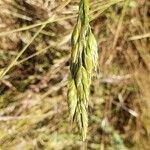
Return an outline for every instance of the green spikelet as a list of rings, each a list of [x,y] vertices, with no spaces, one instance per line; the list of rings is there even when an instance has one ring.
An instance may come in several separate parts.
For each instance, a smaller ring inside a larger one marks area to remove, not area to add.
[[[72,79],[70,79],[68,85],[68,96],[67,94],[68,100],[68,104],[70,112],[71,119],[72,118],[74,118],[77,105],[77,91],[74,80]]]
[[[76,26],[74,28],[71,39],[71,43],[72,49],[71,53],[70,68],[71,76],[69,80],[68,87],[68,92],[67,97],[70,114],[71,120],[77,122],[79,130],[83,140],[87,139],[86,138],[88,125],[88,105],[90,92],[90,88],[92,73],[93,68],[95,68],[97,64],[98,55],[97,52],[97,44],[94,36],[91,30],[91,28],[89,24],[89,0],[81,0],[80,3],[79,10],[79,14]]]
[[[98,47],[97,49],[97,43],[95,38],[90,28],[88,36],[88,45],[90,52],[92,60],[93,67],[97,66],[98,55],[97,51]]]

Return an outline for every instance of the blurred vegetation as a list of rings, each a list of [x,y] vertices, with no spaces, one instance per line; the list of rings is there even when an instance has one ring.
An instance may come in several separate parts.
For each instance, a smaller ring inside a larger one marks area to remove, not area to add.
[[[68,115],[68,108],[66,100],[67,82],[69,73],[70,43],[71,34],[76,21],[78,9],[79,0],[0,0],[0,149],[5,150],[12,150],[19,149],[23,150],[34,149],[39,150],[43,149],[50,150],[63,150],[67,149],[74,150],[78,149],[85,150],[87,149],[92,150],[150,150],[150,82],[150,0],[90,0],[90,6],[91,26],[98,43],[98,51],[99,55],[98,70],[94,72],[91,89],[91,97],[89,109],[89,124],[87,140],[83,143],[74,124],[70,125],[70,121]]]

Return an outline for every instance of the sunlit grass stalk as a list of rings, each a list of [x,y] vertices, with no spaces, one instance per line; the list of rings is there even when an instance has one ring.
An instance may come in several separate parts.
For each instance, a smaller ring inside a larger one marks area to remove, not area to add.
[[[71,75],[69,79],[68,88],[68,103],[70,112],[70,116],[72,121],[76,121],[83,140],[87,139],[86,138],[87,131],[88,125],[88,104],[89,100],[90,88],[92,72],[93,68],[96,67],[98,55],[97,52],[97,44],[94,36],[91,30],[91,28],[89,24],[89,0],[81,0],[80,2],[79,9],[79,13],[76,25],[75,25],[71,41],[72,48],[71,55],[70,67]]]
[[[0,80],[3,79],[3,78],[7,73],[17,62],[20,57],[27,49],[30,45],[35,39],[47,24],[47,22],[44,22],[39,29],[34,35],[31,39],[23,48],[17,55],[10,63],[5,69],[0,72]]]
[[[14,30],[0,32],[0,36],[3,36],[14,33],[27,30],[38,27],[39,26],[40,26],[45,23],[49,24],[52,23],[61,21],[69,19],[72,19],[78,16],[77,15],[76,13],[72,15],[58,17],[53,19],[54,20],[49,19],[45,21],[40,22],[30,25],[22,27],[20,27],[17,29],[12,29]],[[92,7],[92,8],[90,12],[91,19],[89,20],[92,20],[96,18],[102,13],[106,10],[111,6],[124,0],[108,0],[104,5],[101,0],[99,1],[93,1],[93,4],[92,2],[90,3]],[[62,7],[58,8],[60,9],[61,8],[62,10]],[[58,9],[57,10],[58,12]]]

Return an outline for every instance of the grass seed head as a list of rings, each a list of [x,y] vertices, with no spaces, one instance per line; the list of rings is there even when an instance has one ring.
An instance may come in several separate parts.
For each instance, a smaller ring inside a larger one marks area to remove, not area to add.
[[[71,56],[70,66],[71,74],[71,78],[69,79],[68,92],[68,103],[70,112],[70,116],[73,121],[75,117],[76,121],[83,140],[87,139],[86,138],[87,131],[88,125],[88,104],[89,100],[90,88],[92,72],[93,68],[96,67],[98,55],[97,52],[97,44],[94,36],[91,30],[91,28],[89,24],[89,0],[81,0],[80,3],[79,10],[79,14],[76,26],[75,25],[71,40],[72,47]]]

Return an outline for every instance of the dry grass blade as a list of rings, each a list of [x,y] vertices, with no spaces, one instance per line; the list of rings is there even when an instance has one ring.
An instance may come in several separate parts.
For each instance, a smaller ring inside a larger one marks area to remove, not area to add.
[[[137,40],[146,38],[150,38],[150,33],[145,33],[147,34],[133,36],[128,39],[129,41],[132,40],[130,41],[134,40]]]
[[[2,36],[13,33],[27,30],[40,26],[45,23],[47,23],[47,24],[56,22],[61,21],[68,19],[74,18],[77,17],[77,14],[72,15],[64,16],[63,16],[59,18],[57,15],[57,19],[52,19],[54,20],[50,19],[49,21],[49,19],[45,21],[36,23],[31,25],[26,26],[16,29],[8,31],[0,32],[0,36]],[[97,2],[95,3],[100,5],[95,7],[97,8],[93,8],[90,12],[91,20],[95,19],[96,18],[107,9],[111,6],[124,0],[110,0],[105,4],[101,5],[101,1],[99,2],[95,1]],[[70,0],[66,1],[68,2],[65,2],[63,6],[58,7],[55,11],[58,11],[70,2]],[[97,12],[94,16],[93,13],[94,13]]]
[[[75,17],[77,16],[75,15],[70,15],[72,16],[67,16],[55,19],[53,17],[43,22],[41,22],[31,25],[23,27],[9,31],[2,32],[1,31],[0,36],[2,36],[13,33],[27,30],[40,26],[44,24],[55,23],[53,22],[61,21]]]
[[[48,21],[43,24],[42,25],[39,29],[34,35],[30,41],[29,43],[28,41],[28,43],[18,54],[12,61],[8,66],[6,69],[4,69],[0,75],[0,80],[3,79],[3,78],[10,69],[15,65],[17,61],[20,57],[25,51],[34,40],[42,30],[47,24]]]
[[[112,47],[114,49],[117,43],[119,36],[119,35],[121,31],[123,20],[125,16],[128,6],[129,2],[129,0],[126,0],[124,3],[124,5],[121,16],[120,17],[119,21],[115,35]]]

